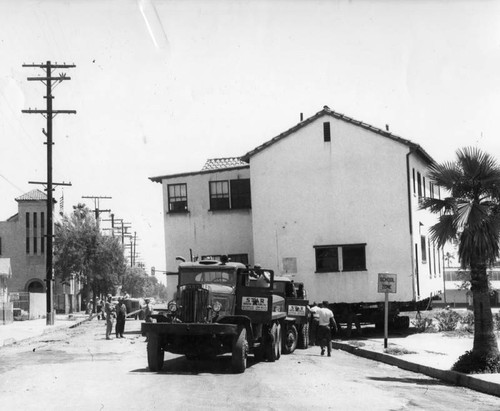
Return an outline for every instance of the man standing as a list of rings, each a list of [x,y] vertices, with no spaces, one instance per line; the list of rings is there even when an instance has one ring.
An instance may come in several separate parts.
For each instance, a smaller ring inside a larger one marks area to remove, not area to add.
[[[309,332],[309,345],[314,346],[316,345],[317,341],[317,337],[319,322],[319,313],[320,307],[314,302],[309,309],[311,314]]]
[[[106,334],[106,339],[109,340],[111,339],[110,336],[112,330],[113,324],[113,313],[114,309],[112,303],[112,298],[111,294],[108,294],[106,300],[105,304]]]
[[[318,312],[319,316],[318,333],[318,337],[321,348],[321,355],[324,355],[326,345],[328,357],[332,356],[331,355],[331,329],[337,330],[337,325],[335,321],[333,313],[328,307],[328,301],[323,301]]]
[[[124,303],[124,299],[120,298],[118,305],[116,308],[117,316],[117,320],[115,330],[116,334],[116,338],[124,338],[123,334],[124,332],[126,317],[127,311],[126,307]]]

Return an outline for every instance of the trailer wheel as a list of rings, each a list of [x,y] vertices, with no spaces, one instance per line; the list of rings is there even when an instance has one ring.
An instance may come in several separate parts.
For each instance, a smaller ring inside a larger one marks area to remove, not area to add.
[[[156,334],[149,333],[148,336],[147,350],[148,362],[148,366],[150,371],[159,371],[162,369],[164,360],[164,352],[161,346],[158,335]]]
[[[232,371],[235,373],[243,373],[245,370],[247,365],[248,345],[246,334],[246,327],[242,327],[237,331],[239,331],[233,343],[232,354]]]
[[[286,330],[284,335],[282,348],[283,354],[290,354],[294,352],[297,347],[297,330],[294,324],[286,327]]]
[[[302,325],[299,329],[298,336],[298,340],[297,347],[300,349],[307,349],[309,345],[309,324],[307,323]]]

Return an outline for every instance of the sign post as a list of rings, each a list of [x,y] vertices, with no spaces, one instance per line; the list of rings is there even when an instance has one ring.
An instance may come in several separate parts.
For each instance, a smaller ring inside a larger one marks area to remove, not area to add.
[[[388,323],[389,301],[389,293],[396,293],[397,287],[397,274],[383,273],[378,273],[378,292],[386,294],[385,295],[384,320],[384,349],[387,349],[388,343]]]

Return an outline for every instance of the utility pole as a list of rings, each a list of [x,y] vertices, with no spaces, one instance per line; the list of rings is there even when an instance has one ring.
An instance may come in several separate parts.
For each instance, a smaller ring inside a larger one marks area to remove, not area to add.
[[[52,91],[55,86],[66,80],[71,80],[71,78],[66,76],[66,73],[60,73],[59,76],[53,76],[53,69],[60,69],[75,68],[75,64],[52,64],[50,60],[45,63],[39,64],[23,64],[22,67],[31,67],[40,68],[45,71],[45,76],[31,77],[26,78],[29,81],[40,81],[46,85],[46,109],[42,110],[34,109],[22,110],[23,113],[34,114],[41,114],[47,119],[47,130],[42,129],[43,134],[47,137],[46,146],[47,144],[47,244],[46,267],[46,303],[47,309],[46,325],[54,325],[53,296],[53,194],[52,167],[52,147],[53,143],[52,126],[52,120],[58,114],[76,114],[76,110],[53,110],[52,103],[53,98]]]
[[[99,218],[100,212],[111,212],[111,210],[109,209],[100,209],[99,206],[99,200],[102,199],[110,199],[113,197],[107,196],[82,196],[82,198],[87,199],[93,199],[94,201],[94,209],[96,222],[98,229],[99,227]]]

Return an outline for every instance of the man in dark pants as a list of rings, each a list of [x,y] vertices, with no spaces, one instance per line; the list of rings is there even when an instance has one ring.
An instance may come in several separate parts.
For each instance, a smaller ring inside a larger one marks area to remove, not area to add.
[[[320,307],[314,302],[311,306],[309,310],[311,315],[309,329],[309,345],[311,346],[315,346],[318,340],[317,338],[319,318],[319,311]]]
[[[116,334],[116,338],[124,338],[123,334],[124,332],[126,318],[127,310],[123,298],[121,298],[117,307],[116,308],[117,320],[115,330]]]
[[[331,332],[332,328],[336,333],[337,327],[333,313],[328,307],[328,301],[323,301],[318,311],[319,315],[318,338],[321,348],[321,355],[324,355],[326,345],[328,357],[332,356],[331,355]]]

